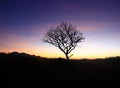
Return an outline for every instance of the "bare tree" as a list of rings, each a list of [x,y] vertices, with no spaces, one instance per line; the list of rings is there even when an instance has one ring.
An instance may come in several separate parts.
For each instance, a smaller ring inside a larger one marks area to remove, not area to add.
[[[67,60],[69,60],[69,59],[72,55],[69,56],[69,55],[74,48],[75,50],[75,46],[76,47],[78,43],[83,42],[81,41],[85,38],[82,36],[82,34],[79,30],[78,31],[76,27],[71,24],[66,23],[62,22],[62,23],[55,27],[53,27],[49,30],[47,31],[45,36],[44,41],[45,42],[49,43],[59,48],[65,55]]]

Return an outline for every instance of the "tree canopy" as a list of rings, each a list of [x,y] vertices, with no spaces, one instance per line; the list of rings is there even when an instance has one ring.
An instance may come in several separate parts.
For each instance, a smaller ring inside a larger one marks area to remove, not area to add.
[[[83,34],[77,29],[78,28],[72,25],[74,24],[70,24],[63,22],[62,23],[55,27],[50,28],[46,33],[45,35],[44,42],[50,43],[51,44],[59,48],[66,56],[67,60],[69,60],[69,57],[72,55],[68,56],[68,54],[70,54],[72,50],[74,50],[78,43],[82,42],[83,38],[84,40]]]

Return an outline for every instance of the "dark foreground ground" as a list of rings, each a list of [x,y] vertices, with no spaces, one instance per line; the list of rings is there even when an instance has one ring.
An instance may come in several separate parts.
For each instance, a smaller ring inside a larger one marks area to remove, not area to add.
[[[107,58],[103,60],[102,59],[90,60],[70,60],[69,62],[63,59],[56,59],[52,60],[34,56],[22,53],[21,54],[19,53],[14,52],[9,54],[0,53],[0,88],[120,88],[120,57],[117,57]]]

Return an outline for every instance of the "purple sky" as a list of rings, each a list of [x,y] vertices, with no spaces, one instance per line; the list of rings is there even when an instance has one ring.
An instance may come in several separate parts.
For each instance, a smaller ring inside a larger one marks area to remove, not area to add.
[[[93,58],[104,57],[120,55],[120,1],[118,0],[0,0],[0,52],[13,52],[11,51],[25,52],[30,54],[34,54],[46,57],[64,57],[64,54],[55,47],[51,45],[47,44],[42,41],[44,34],[49,27],[54,26],[58,24],[62,21],[69,22],[76,26],[80,29],[83,34],[85,38],[85,41],[80,44],[72,53],[74,54],[73,58]]]

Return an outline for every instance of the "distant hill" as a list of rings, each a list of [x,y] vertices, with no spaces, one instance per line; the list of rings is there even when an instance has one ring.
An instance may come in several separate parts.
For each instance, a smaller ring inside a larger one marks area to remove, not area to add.
[[[1,84],[0,86],[5,86],[0,88],[4,88],[48,88],[65,88],[63,87],[70,88],[120,88],[120,58],[119,56],[115,57],[111,57],[103,59],[98,59],[90,60],[86,59],[78,60],[72,60],[68,61],[64,59],[59,58],[53,59],[45,58],[33,55],[31,55],[24,53],[12,52],[12,53],[5,54],[7,53],[0,53],[0,70],[1,74],[0,76]]]

